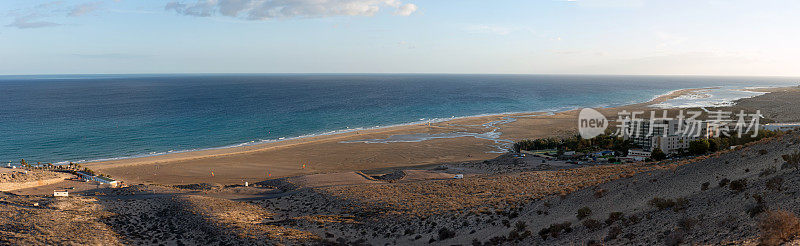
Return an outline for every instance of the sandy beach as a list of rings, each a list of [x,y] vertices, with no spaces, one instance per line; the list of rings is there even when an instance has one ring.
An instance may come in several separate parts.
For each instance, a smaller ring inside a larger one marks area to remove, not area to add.
[[[249,146],[175,153],[156,156],[89,163],[83,165],[131,184],[144,183],[173,184],[209,183],[232,184],[261,181],[266,179],[309,174],[373,169],[489,159],[498,156],[498,141],[510,142],[522,139],[574,134],[576,127],[577,109],[555,113],[547,112],[538,112],[459,118],[439,123],[407,125],[288,140]],[[494,124],[496,131],[502,133],[497,140],[472,137],[439,138],[416,142],[373,143],[347,142],[368,139],[385,139],[394,135],[420,134],[465,133],[479,134],[490,132],[495,128],[483,124],[513,118],[512,122]],[[617,107],[598,109],[607,116],[614,116],[617,111],[639,109],[706,88],[676,90],[647,102]]]
[[[58,183],[0,193],[0,212],[10,215],[0,218],[8,230],[0,230],[0,243],[23,245],[50,245],[65,241],[99,245],[214,244],[218,242],[251,245],[343,244],[404,245],[428,243],[434,245],[502,244],[537,245],[595,244],[601,240],[605,245],[704,244],[758,245],[774,233],[759,228],[764,218],[778,209],[797,211],[795,195],[798,182],[798,162],[782,161],[797,157],[798,132],[789,132],[709,154],[663,161],[600,165],[580,165],[528,155],[507,153],[491,159],[447,163],[437,162],[436,158],[456,160],[472,158],[464,154],[442,157],[436,150],[492,151],[495,143],[484,139],[465,137],[417,142],[380,144],[342,143],[342,139],[376,139],[399,133],[446,133],[452,131],[489,131],[475,125],[503,118],[519,119],[502,125],[497,131],[519,131],[515,137],[569,133],[576,110],[554,114],[515,114],[459,119],[430,126],[378,129],[373,132],[323,138],[288,146],[274,146],[242,153],[223,153],[210,157],[166,156],[176,161],[150,162],[132,159],[108,169],[169,184],[170,180],[208,182],[204,184],[170,185],[132,185],[121,188],[103,188],[90,183],[67,180]],[[769,94],[737,100],[735,108],[713,108],[727,111],[760,109],[764,115],[779,115],[768,119],[784,122],[794,119],[800,112],[796,105],[800,87],[774,89]],[[342,165],[326,164],[320,167],[290,170],[284,173],[320,172],[283,178],[274,173],[270,179],[250,186],[212,184],[228,180],[235,184],[236,175],[263,180],[247,171],[263,168],[277,168],[270,155],[288,159],[304,153],[324,161],[323,153],[342,161]],[[375,157],[412,163],[344,162],[366,154],[353,150],[367,145]],[[14,184],[47,179],[46,171],[30,172],[2,179]],[[607,114],[620,110],[648,110],[648,103],[600,110]],[[529,133],[524,129],[544,129],[541,124],[548,122],[553,126],[563,127],[563,131]],[[429,147],[435,149],[403,160],[396,151],[410,152]],[[53,197],[48,194],[55,189],[69,189],[70,197]],[[310,151],[306,148],[348,146],[332,150]],[[416,166],[418,160],[430,160],[436,164]],[[216,176],[205,175],[203,168],[213,169]],[[452,144],[469,143],[469,139],[475,140],[474,145],[446,146]],[[455,173],[464,174],[464,179],[452,179]],[[224,161],[229,167],[214,164]]]

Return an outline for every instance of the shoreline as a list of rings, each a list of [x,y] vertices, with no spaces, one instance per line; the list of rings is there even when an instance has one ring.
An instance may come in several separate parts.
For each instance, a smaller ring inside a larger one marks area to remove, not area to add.
[[[238,147],[174,153],[155,156],[86,163],[81,165],[131,184],[162,184],[166,185],[204,183],[230,184],[255,183],[270,179],[313,174],[409,167],[414,166],[487,160],[497,157],[498,140],[504,142],[547,137],[569,136],[576,133],[579,108],[555,112],[514,113],[473,117],[461,117],[430,124],[422,123],[353,131],[327,135],[323,135]],[[619,111],[662,110],[649,106],[712,87],[673,90],[649,101],[613,107],[596,108],[603,116],[615,118]],[[362,140],[383,140],[410,137],[447,135],[454,133],[467,133],[460,136],[449,138],[427,138],[423,141],[400,141],[384,143],[368,143]],[[788,87],[776,87],[768,90],[775,91]]]
[[[585,107],[561,107],[559,108],[547,109],[535,111],[492,113],[444,118],[435,118],[424,120],[380,126],[351,128],[345,129],[333,130],[321,133],[314,133],[291,137],[283,137],[276,139],[255,140],[246,142],[216,147],[199,148],[182,150],[172,150],[163,152],[104,158],[89,160],[65,161],[53,162],[53,164],[58,165],[71,163],[82,164],[111,162],[115,161],[154,157],[177,154],[196,152],[232,149],[253,147],[297,140],[338,135],[361,131],[370,131],[409,126],[419,126],[431,123],[440,123],[464,119],[488,117],[500,117],[516,115],[533,114],[541,114],[545,113],[554,114],[561,113],[583,108]],[[667,97],[675,93],[689,90],[695,91],[718,88],[720,87],[704,87],[702,88],[687,88],[677,89],[653,96],[650,100],[643,102],[635,102],[623,103],[615,105],[608,105],[600,103],[596,106],[589,108],[613,108],[641,104],[657,103],[658,98]],[[681,95],[679,94],[664,100],[672,99]],[[759,87],[761,89],[772,87]],[[682,95],[690,93],[682,93]]]
[[[575,129],[574,120],[579,109],[572,108],[556,112],[526,112],[467,117],[456,117],[430,124],[426,122],[343,132],[228,148],[222,148],[180,152],[153,156],[84,163],[82,165],[130,183],[145,183],[178,184],[211,182],[228,184],[246,181],[253,183],[267,179],[319,173],[456,162],[483,160],[496,157],[499,153],[492,153],[498,140],[517,141],[523,139],[568,134]],[[515,117],[515,121],[495,126],[503,138],[494,140],[472,137],[439,138],[416,142],[368,143],[341,143],[347,141],[370,139],[384,139],[394,135],[421,134],[436,134],[456,132],[484,133],[488,130],[486,123]],[[707,87],[674,90],[655,97],[649,101],[611,107],[595,108],[606,114],[611,114],[623,109],[643,108],[699,90],[707,89]]]

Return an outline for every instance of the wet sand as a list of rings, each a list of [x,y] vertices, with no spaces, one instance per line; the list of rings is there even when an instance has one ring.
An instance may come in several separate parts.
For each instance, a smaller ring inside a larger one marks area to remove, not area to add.
[[[354,141],[366,139],[384,139],[394,135],[417,134],[434,134],[460,132],[477,134],[490,132],[493,128],[481,125],[513,117],[513,122],[495,125],[502,134],[499,138],[507,142],[530,138],[576,134],[578,109],[556,113],[539,112],[460,118],[448,121],[429,124],[408,125],[319,136],[248,146],[177,153],[148,157],[89,163],[83,165],[98,172],[106,174],[130,184],[146,183],[169,184],[211,183],[228,184],[239,184],[247,181],[252,183],[267,179],[308,174],[364,170],[383,168],[490,159],[498,156],[498,143],[492,140],[473,137],[442,138],[416,142],[370,143],[341,143],[345,141]],[[651,105],[705,88],[679,90],[656,98],[648,102],[598,110],[607,116],[615,118],[616,112],[623,110],[644,109]]]

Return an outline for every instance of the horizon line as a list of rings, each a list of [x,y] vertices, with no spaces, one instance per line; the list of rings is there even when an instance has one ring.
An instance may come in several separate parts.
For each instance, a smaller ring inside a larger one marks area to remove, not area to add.
[[[269,72],[264,73],[258,72],[230,72],[208,73],[177,72],[175,73],[53,73],[31,74],[0,74],[0,77],[20,76],[23,77],[46,76],[99,76],[140,75],[144,76],[151,75],[493,75],[497,76],[504,75],[529,75],[552,76],[629,76],[634,77],[638,76],[683,77],[765,77],[796,78],[800,79],[800,75],[719,75],[697,74],[612,74],[596,73],[598,74],[588,73],[583,74],[581,73],[415,73],[411,72],[407,73],[400,72],[396,73],[386,72],[332,72],[328,73],[324,72],[277,72],[273,73]]]

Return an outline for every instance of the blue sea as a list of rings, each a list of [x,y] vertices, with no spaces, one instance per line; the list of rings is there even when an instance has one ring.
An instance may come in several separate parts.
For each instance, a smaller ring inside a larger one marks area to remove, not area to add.
[[[743,88],[749,87],[798,85],[800,79],[774,77],[617,76],[517,75],[322,74],[199,74],[195,75],[82,75],[0,76],[0,163],[17,162],[23,158],[30,162],[79,162],[154,155],[180,151],[228,147],[345,131],[459,117],[513,112],[558,111],[572,108],[613,106],[646,101],[675,89],[720,86]]]

